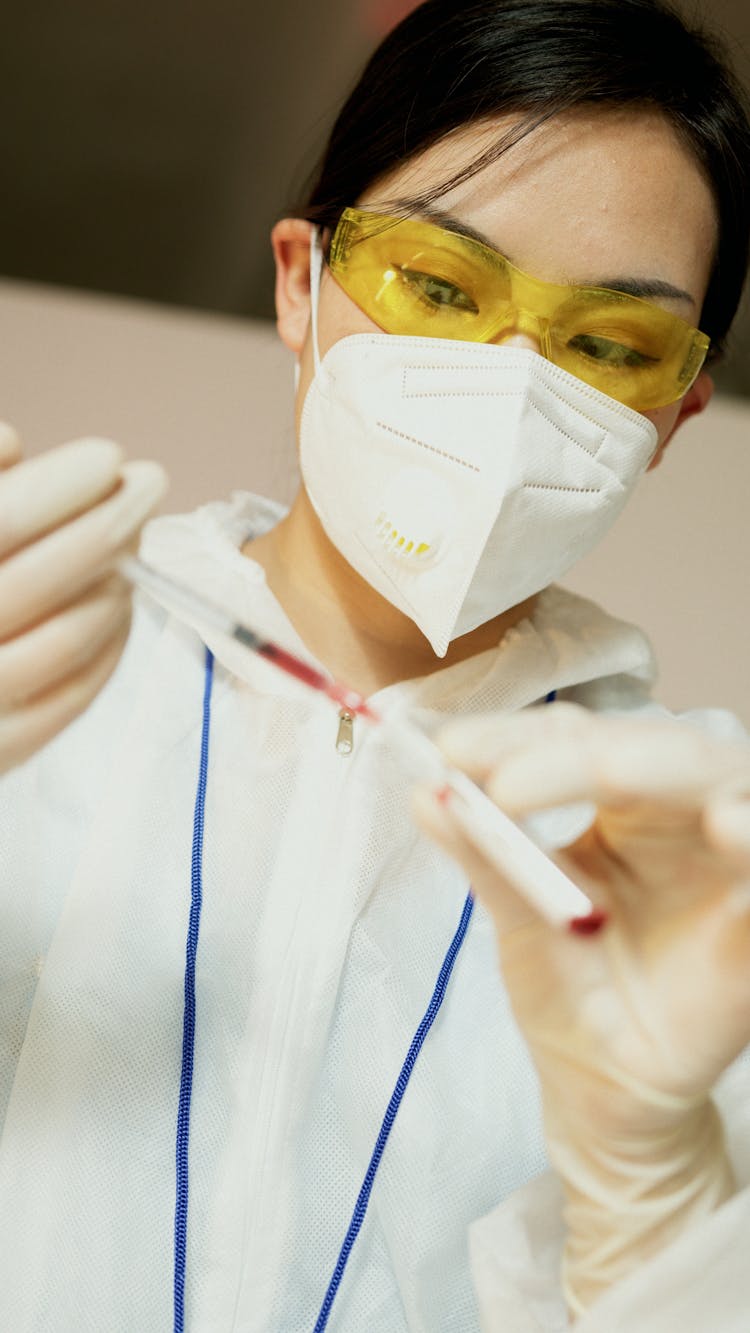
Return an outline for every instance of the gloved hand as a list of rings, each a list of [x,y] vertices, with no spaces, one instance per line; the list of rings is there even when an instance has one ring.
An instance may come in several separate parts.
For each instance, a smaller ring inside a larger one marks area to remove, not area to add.
[[[520,820],[535,811],[585,801],[597,811],[592,826],[557,858],[560,865],[611,917],[603,932],[583,937],[547,926],[451,821],[450,806],[425,789],[415,794],[415,815],[427,832],[460,861],[496,924],[502,974],[539,1075],[549,1155],[565,1186],[567,1237],[563,1278],[570,1310],[579,1315],[604,1291],[729,1197],[734,1186],[711,1090],[719,1074],[750,1041],[750,746],[713,741],[696,729],[678,721],[600,716],[564,703],[509,716],[451,723],[437,739],[449,761],[467,771],[507,813]]]
[[[136,544],[139,530],[165,491],[167,478],[156,462],[123,463],[121,449],[109,440],[82,439],[21,462],[21,444],[13,429],[0,423],[0,773],[21,762],[48,741],[86,708],[112,673],[128,637],[131,602],[129,586],[112,571],[115,559]]]

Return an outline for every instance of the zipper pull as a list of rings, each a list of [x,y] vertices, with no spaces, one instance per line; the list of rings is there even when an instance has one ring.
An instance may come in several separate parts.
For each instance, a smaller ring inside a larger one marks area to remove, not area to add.
[[[352,753],[354,740],[353,734],[354,720],[353,714],[343,709],[339,712],[339,721],[336,742],[336,750],[339,755],[347,757]]]

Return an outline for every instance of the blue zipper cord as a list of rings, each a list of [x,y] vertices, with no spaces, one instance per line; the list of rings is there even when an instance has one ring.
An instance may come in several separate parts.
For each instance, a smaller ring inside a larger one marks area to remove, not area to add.
[[[388,1139],[410,1078],[427,1035],[443,1002],[456,959],[466,936],[474,905],[473,895],[470,890],[465,901],[459,925],[442,965],[431,1001],[412,1042],[385,1114],[345,1238],[340,1251],[313,1333],[325,1333],[333,1305],[352,1249],[363,1223],[376,1175]],[[546,696],[545,704],[556,702],[557,691],[553,690]]]
[[[176,1136],[176,1194],[174,1240],[174,1333],[184,1333],[184,1306],[189,1188],[189,1142],[196,1020],[195,973],[202,901],[202,876],[205,809],[208,767],[214,658],[210,650],[206,649],[200,760],[194,814],[191,872],[191,903],[186,950],[182,1060]],[[460,922],[443,962],[430,1003],[412,1041],[387,1108],[342,1247],[313,1332],[324,1333],[352,1249],[364,1220],[377,1171],[410,1078],[421,1050],[443,1002],[458,954],[466,937],[474,906],[473,896],[469,891],[463,906]],[[547,703],[555,702],[557,691],[552,691],[546,698]]]
[[[345,1238],[314,1328],[314,1333],[323,1333],[327,1326],[334,1300],[338,1291],[348,1259],[365,1217],[376,1174],[407,1086],[422,1047],[442,1004],[458,954],[466,936],[474,905],[473,897],[470,891],[464,903],[460,921],[442,965],[430,1003],[413,1039],[386,1111]]]
[[[213,654],[206,649],[201,745],[198,781],[195,802],[191,870],[191,902],[186,949],[182,1059],[176,1138],[176,1193],[174,1243],[174,1333],[184,1333],[184,1307],[189,1186],[189,1149],[190,1115],[193,1075],[195,1035],[195,972],[202,900],[202,872],[204,825],[210,730],[211,696],[213,677]]]

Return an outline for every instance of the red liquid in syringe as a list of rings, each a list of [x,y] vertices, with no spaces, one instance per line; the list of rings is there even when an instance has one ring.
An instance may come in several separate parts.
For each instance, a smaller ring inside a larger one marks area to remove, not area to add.
[[[290,675],[312,688],[323,693],[343,709],[355,716],[360,716],[373,723],[380,721],[379,715],[369,705],[362,695],[348,687],[333,681],[317,669],[298,657],[270,641],[265,641],[257,647],[258,652]]]

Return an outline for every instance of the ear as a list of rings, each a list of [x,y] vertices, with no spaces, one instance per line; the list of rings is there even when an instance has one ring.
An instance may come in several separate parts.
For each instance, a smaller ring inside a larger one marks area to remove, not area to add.
[[[680,403],[678,415],[669,432],[661,442],[656,453],[648,466],[647,471],[653,470],[661,461],[667,447],[682,424],[686,421],[704,411],[709,404],[713,396],[715,385],[710,375],[706,372],[702,372]]]
[[[280,221],[273,228],[271,238],[276,267],[275,299],[277,315],[277,327],[282,341],[297,357],[301,353],[307,334],[310,317],[310,249],[314,229],[312,224],[304,220],[287,218]]]

